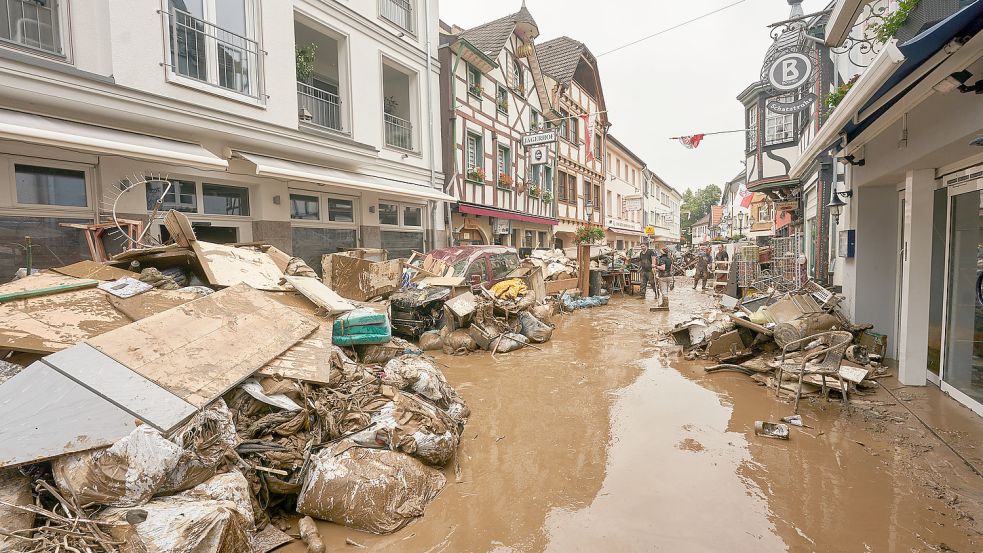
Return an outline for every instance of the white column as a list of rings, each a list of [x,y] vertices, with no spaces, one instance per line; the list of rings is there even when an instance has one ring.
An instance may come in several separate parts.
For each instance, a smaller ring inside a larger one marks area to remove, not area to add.
[[[905,250],[902,266],[903,275],[900,306],[899,365],[899,380],[906,385],[925,385],[927,377],[928,316],[929,312],[932,250],[933,198],[935,179],[933,170],[907,171],[905,183],[905,219],[903,243]]]

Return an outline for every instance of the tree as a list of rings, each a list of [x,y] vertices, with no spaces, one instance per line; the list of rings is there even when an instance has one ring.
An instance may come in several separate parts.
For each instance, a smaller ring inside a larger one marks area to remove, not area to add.
[[[719,186],[711,184],[694,191],[687,189],[682,196],[681,211],[681,226],[683,233],[687,240],[691,242],[692,238],[691,228],[694,223],[699,220],[710,212],[711,206],[718,204],[721,198],[722,192]]]

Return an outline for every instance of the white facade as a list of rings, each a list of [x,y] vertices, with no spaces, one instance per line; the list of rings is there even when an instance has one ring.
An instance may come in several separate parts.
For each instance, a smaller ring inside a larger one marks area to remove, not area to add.
[[[605,165],[608,174],[604,185],[605,227],[608,245],[616,249],[625,250],[639,244],[643,235],[643,192],[645,164],[627,148],[609,134]],[[630,209],[637,203],[639,209]]]
[[[19,222],[58,245],[61,261],[78,256],[75,234],[59,230],[58,220],[94,221],[106,218],[122,180],[140,181],[143,174],[160,174],[185,184],[173,188],[163,207],[184,208],[206,236],[227,241],[265,241],[312,259],[346,246],[387,247],[400,252],[430,246],[444,234],[440,162],[439,129],[430,124],[438,107],[437,8],[436,0],[386,0],[346,3],[301,0],[280,2],[245,0],[240,4],[208,0],[134,1],[113,0],[50,0],[39,28],[52,34],[0,36],[0,105],[3,122],[18,122],[22,112],[41,116],[46,135],[16,129],[3,134],[0,155],[0,217]],[[125,192],[116,211],[138,220],[147,218],[149,192],[141,184]],[[71,198],[27,198],[14,184],[19,180],[85,190]],[[294,49],[316,43],[314,76],[298,83]],[[197,162],[174,152],[186,150],[192,143],[208,150]],[[84,140],[61,120],[83,123],[82,135],[95,134],[108,140]],[[145,149],[124,146],[147,139],[126,132],[164,140]],[[9,252],[2,271],[7,271],[17,255]],[[3,9],[22,0],[0,0]],[[156,223],[150,234],[160,236]]]

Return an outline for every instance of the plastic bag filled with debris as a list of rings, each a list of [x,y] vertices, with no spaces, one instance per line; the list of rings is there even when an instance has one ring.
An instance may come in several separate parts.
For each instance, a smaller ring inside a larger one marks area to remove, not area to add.
[[[53,460],[51,464],[55,481],[60,489],[75,496],[80,504],[94,503],[113,507],[129,507],[143,504],[160,491],[165,482],[180,460],[182,451],[179,446],[165,439],[157,430],[144,425],[138,427],[108,448],[67,455]]]
[[[297,509],[299,513],[376,534],[388,534],[401,528],[415,518],[423,515],[426,506],[447,483],[442,473],[405,454],[386,450],[362,448],[347,439],[312,456],[310,469],[298,499]]]
[[[425,332],[422,334],[419,340],[419,345],[422,351],[431,351],[440,350],[444,347],[441,331],[434,330]]]
[[[529,343],[530,339],[521,334],[513,333],[504,333],[497,339],[495,344],[492,347],[494,352],[505,353],[515,351],[520,349]]]
[[[520,313],[519,318],[521,326],[521,334],[529,339],[532,343],[544,343],[550,340],[554,327],[547,323],[541,321],[528,311]]]
[[[459,442],[458,424],[450,416],[426,402],[413,396],[397,393],[391,401],[382,406],[380,410],[372,415],[370,427],[350,437],[353,441],[362,446],[373,447],[380,445],[409,454],[431,465],[443,466],[452,458]]]
[[[17,469],[0,469],[0,499],[4,504],[0,504],[0,528],[9,534],[33,528],[35,517],[34,513],[6,506],[5,504],[32,506],[34,502],[31,489],[31,479],[23,474]],[[14,537],[0,535],[0,551],[7,552],[23,551],[30,548],[31,543]]]
[[[463,355],[478,350],[479,348],[473,337],[469,333],[468,329],[459,329],[446,333],[442,341],[442,348],[444,353],[450,355]]]
[[[219,399],[197,413],[189,422],[172,434],[172,440],[182,449],[180,459],[161,487],[160,494],[167,495],[186,490],[210,479],[222,468],[232,465],[236,460],[234,449],[238,443],[238,437],[232,415],[224,400]]]
[[[137,508],[109,509],[98,517],[103,521],[124,523],[109,529],[115,539],[125,541],[120,553],[162,553],[166,552],[211,553],[238,553],[252,551],[251,535],[255,531],[249,484],[239,471],[216,476],[190,490],[177,495],[159,498]]]
[[[412,391],[430,401],[436,406],[447,411],[453,420],[460,423],[466,420],[469,415],[470,411],[464,401],[447,382],[443,374],[430,359],[424,357],[410,356],[404,356],[388,362],[383,369],[385,374],[383,381],[400,390]]]

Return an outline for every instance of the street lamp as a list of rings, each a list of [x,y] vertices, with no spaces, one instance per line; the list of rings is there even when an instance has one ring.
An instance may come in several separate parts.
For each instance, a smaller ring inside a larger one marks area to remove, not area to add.
[[[738,216],[739,230],[738,234],[743,235],[743,228],[747,220],[748,216],[745,212],[739,212]]]
[[[836,191],[834,187],[832,193],[832,197],[827,206],[834,217],[837,223],[839,223],[839,218],[843,208],[847,205],[840,197],[852,197],[853,193],[852,190],[841,192]]]
[[[589,225],[592,223],[593,205],[591,200],[585,200],[584,204],[585,210],[585,214]]]

